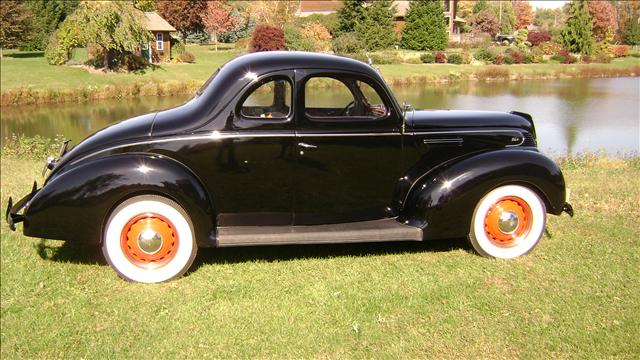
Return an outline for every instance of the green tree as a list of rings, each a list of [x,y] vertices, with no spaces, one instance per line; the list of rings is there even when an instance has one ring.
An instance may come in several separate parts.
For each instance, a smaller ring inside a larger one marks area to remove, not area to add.
[[[132,0],[133,6],[138,9],[147,12],[154,11],[155,9],[156,0]]]
[[[636,21],[632,21],[627,28],[623,34],[623,39],[627,45],[640,45],[640,24]]]
[[[473,9],[473,13],[474,15],[479,13],[483,11],[488,9],[488,5],[486,0],[479,0],[475,2]]]
[[[59,24],[65,20],[77,7],[79,2],[78,0],[33,0],[25,2],[25,6],[32,13],[31,30],[31,36],[24,42],[20,45],[22,49],[29,50],[45,50],[49,36],[58,28]]]
[[[570,3],[568,20],[566,22],[561,33],[563,45],[574,53],[590,54],[593,52],[594,46],[594,39],[592,31],[592,21],[588,11],[587,2],[584,0],[578,0]]]
[[[500,26],[500,33],[505,34],[513,34],[515,27],[516,19],[514,10],[510,1],[499,1],[492,4],[490,8],[494,13],[499,22]]]
[[[368,4],[364,12],[363,20],[356,22],[355,29],[356,36],[365,46],[367,50],[373,51],[388,48],[394,45],[396,40],[393,19],[395,8],[392,4],[392,0],[379,0]]]
[[[60,64],[61,59],[51,55],[56,54],[67,54],[73,45],[81,45],[97,47],[104,56],[104,64],[109,68],[115,68],[126,54],[133,52],[143,44],[150,40],[150,34],[144,27],[145,18],[143,12],[135,8],[131,2],[115,1],[82,1],[76,11],[62,23],[59,30],[52,36],[52,40],[47,47],[47,58],[50,62]]]
[[[29,30],[30,17],[20,2],[16,1],[2,1],[0,4],[0,59],[2,56],[2,49],[9,47],[17,47],[26,37]]]
[[[365,10],[365,0],[345,0],[337,12],[337,20],[333,29],[330,29],[335,37],[345,33],[350,33],[355,32],[356,23],[363,21]]]
[[[411,2],[406,18],[406,24],[402,33],[402,46],[407,49],[418,50],[445,50],[448,44],[448,35],[441,1],[423,0],[416,0]]]

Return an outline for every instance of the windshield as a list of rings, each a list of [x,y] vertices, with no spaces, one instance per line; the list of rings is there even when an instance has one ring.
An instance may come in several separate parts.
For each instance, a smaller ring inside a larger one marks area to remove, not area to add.
[[[200,88],[196,93],[195,97],[199,97],[205,90],[214,79],[219,72],[220,70],[220,68],[218,68],[210,77]]]

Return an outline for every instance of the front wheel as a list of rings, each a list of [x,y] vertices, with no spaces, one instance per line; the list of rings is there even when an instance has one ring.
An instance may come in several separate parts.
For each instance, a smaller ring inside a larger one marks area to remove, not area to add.
[[[527,253],[535,247],[543,234],[546,220],[546,209],[544,203],[535,192],[526,187],[517,185],[505,185],[491,191],[480,200],[473,215],[469,237],[470,242],[473,247],[480,255],[498,258],[513,258]]]
[[[144,195],[131,198],[123,202],[113,210],[106,224],[103,237],[102,250],[107,261],[120,276],[131,281],[147,283],[155,283],[169,280],[180,276],[188,270],[194,260],[197,250],[192,223],[182,207],[173,201],[163,197],[154,195]]]

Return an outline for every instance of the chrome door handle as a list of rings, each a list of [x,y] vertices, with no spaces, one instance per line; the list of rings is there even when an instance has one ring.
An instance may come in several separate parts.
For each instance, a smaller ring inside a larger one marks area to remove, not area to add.
[[[310,144],[305,143],[303,142],[299,142],[298,145],[299,146],[303,148],[312,149],[316,149],[318,146]]]

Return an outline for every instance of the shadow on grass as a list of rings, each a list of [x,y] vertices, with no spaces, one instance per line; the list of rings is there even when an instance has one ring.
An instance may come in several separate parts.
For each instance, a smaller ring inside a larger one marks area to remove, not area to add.
[[[283,261],[314,258],[318,259],[351,256],[369,256],[426,252],[445,252],[458,249],[471,250],[465,238],[422,242],[397,242],[377,243],[339,244],[281,245],[222,248],[201,248],[189,272],[195,271],[201,266],[207,264],[231,264],[252,261]],[[46,260],[79,264],[92,264],[107,265],[99,246],[93,246],[71,241],[66,241],[61,244],[57,241],[41,239],[35,246],[39,256]]]
[[[44,57],[44,52],[40,51],[35,51],[37,52],[20,52],[4,54],[4,57],[21,58],[33,58]]]

